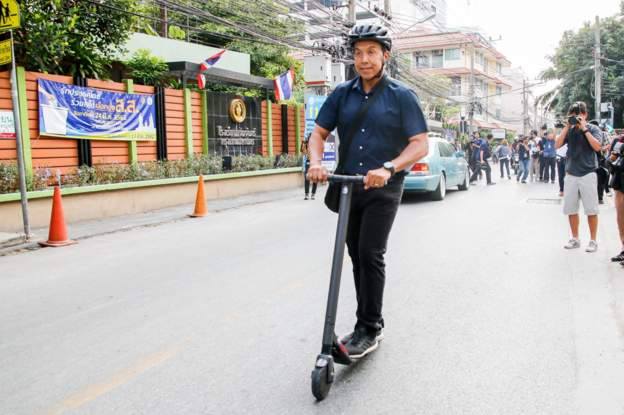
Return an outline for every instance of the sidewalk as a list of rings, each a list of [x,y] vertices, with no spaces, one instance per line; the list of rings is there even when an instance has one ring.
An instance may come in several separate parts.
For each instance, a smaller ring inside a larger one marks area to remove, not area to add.
[[[185,220],[199,220],[187,217],[193,212],[194,203],[139,214],[101,219],[68,224],[69,238],[77,241],[101,235],[132,230],[137,228],[157,226],[162,224]],[[271,192],[261,192],[229,199],[208,200],[207,203],[209,215],[222,211],[252,205],[299,197],[303,197],[303,190],[299,188]],[[15,254],[28,250],[40,249],[38,242],[47,239],[48,227],[32,229],[33,235],[31,241],[24,241],[24,234],[6,233],[0,232],[0,256]]]

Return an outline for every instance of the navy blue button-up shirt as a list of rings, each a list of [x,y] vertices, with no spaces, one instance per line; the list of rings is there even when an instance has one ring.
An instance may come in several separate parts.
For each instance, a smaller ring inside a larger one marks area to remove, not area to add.
[[[369,109],[365,118],[354,135],[341,173],[366,175],[369,170],[381,168],[384,162],[390,161],[395,158],[405,149],[411,137],[429,131],[416,94],[403,84],[390,78],[387,86]],[[346,137],[352,126],[352,121],[362,105],[374,95],[377,85],[367,95],[363,90],[360,77],[338,85],[325,102],[320,110],[315,123],[325,129],[331,131],[337,128],[339,137]]]

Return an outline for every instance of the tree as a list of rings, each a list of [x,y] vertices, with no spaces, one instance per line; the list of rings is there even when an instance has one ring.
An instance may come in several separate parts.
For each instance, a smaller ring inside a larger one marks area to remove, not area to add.
[[[550,106],[563,115],[574,101],[583,101],[587,103],[589,112],[593,118],[595,104],[594,103],[594,26],[587,22],[577,32],[571,31],[565,31],[553,56],[549,57],[553,65],[541,74],[541,78],[545,80],[561,79],[561,84],[556,88],[538,98],[543,103],[551,102]],[[614,16],[602,19],[600,23],[601,45],[602,83],[603,87],[602,96],[602,102],[613,102],[615,109],[615,128],[624,126],[623,114],[624,108],[624,22]],[[624,14],[624,0],[619,7]]]
[[[129,60],[125,62],[126,67],[129,69],[130,75],[134,80],[144,85],[161,85],[167,80],[168,66],[164,60],[153,55],[146,49],[139,49],[133,54]]]
[[[202,43],[250,54],[250,74],[267,78],[273,78],[291,68],[295,70],[296,89],[302,90],[304,85],[302,64],[290,55],[292,48],[285,42],[291,35],[303,32],[303,25],[289,16],[289,10],[272,0],[257,0],[253,2],[246,0],[191,0],[168,10],[169,20],[184,27],[188,18],[201,20],[200,30],[190,31],[193,38]]]
[[[93,2],[85,0],[21,0],[20,7],[22,27],[15,32],[15,43],[16,62],[30,70],[41,72],[100,78],[108,75],[110,63],[129,36],[135,17],[131,14],[136,4],[136,0],[107,0],[103,2]]]

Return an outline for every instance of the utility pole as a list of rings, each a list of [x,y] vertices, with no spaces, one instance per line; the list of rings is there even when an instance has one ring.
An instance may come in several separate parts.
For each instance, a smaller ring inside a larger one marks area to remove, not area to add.
[[[384,10],[386,14],[386,18],[387,17],[391,15],[391,0],[384,0]]]
[[[526,79],[523,79],[523,133],[526,137],[528,135],[528,131],[527,127],[528,121],[528,97],[526,83]]]
[[[160,35],[165,38],[168,38],[168,9],[166,5],[161,5],[160,8],[160,12],[161,26]]]
[[[469,54],[471,60],[470,65],[470,88],[469,86],[470,91],[469,96],[470,94],[469,111],[468,113],[469,117],[469,133],[473,133],[474,131],[473,123],[475,106],[475,95],[474,80],[475,82],[474,75],[474,46],[471,42],[470,47],[470,56]]]
[[[596,16],[595,21],[595,48],[594,52],[595,80],[595,117],[600,123],[601,115],[600,107],[601,103],[601,52],[600,29],[600,21],[598,16]]]
[[[348,15],[348,21],[353,23],[355,26],[356,20],[356,0],[349,0]]]

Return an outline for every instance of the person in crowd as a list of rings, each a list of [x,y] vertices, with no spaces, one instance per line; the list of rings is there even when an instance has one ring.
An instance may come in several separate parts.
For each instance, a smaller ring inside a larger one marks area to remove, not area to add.
[[[609,150],[610,144],[607,132],[601,129],[600,132],[601,135],[600,139],[602,147],[596,154],[598,159],[598,168],[596,169],[597,179],[597,186],[598,200],[599,204],[604,204],[604,195],[606,190],[608,189],[609,173],[606,156]],[[591,120],[589,123],[598,127],[600,126],[597,120]]]
[[[500,179],[504,178],[504,169],[506,169],[508,179],[511,179],[510,170],[510,163],[512,151],[509,145],[507,140],[503,140],[496,150],[497,157],[499,161],[500,165]]]
[[[616,167],[617,165],[616,161],[622,157],[622,149],[624,149],[624,134],[621,134],[613,139],[609,147],[608,156],[608,160],[613,166],[612,170],[613,178],[611,182],[614,193],[617,225],[621,244],[620,253],[611,258],[611,261],[615,262],[619,262],[624,265],[624,169]]]
[[[572,237],[563,248],[570,249],[580,248],[579,231],[579,207],[581,200],[587,217],[590,233],[590,240],[585,252],[595,253],[598,249],[597,240],[598,218],[599,208],[597,190],[597,176],[595,171],[598,166],[596,154],[601,148],[601,143],[599,139],[601,135],[599,128],[587,122],[587,108],[584,102],[579,101],[569,107],[567,123],[556,139],[556,148],[560,147],[567,143],[568,149],[566,156],[566,175],[564,181],[564,202],[563,211],[566,216],[567,214]]]
[[[476,184],[478,174],[480,170],[484,170],[486,177],[486,185],[492,185],[497,184],[491,181],[491,167],[489,164],[488,160],[491,156],[490,144],[494,135],[488,133],[486,141],[481,139],[479,149],[475,152],[477,152],[478,158],[477,171],[473,172],[473,174],[470,179],[470,184]]]
[[[482,178],[482,174],[479,162],[480,152],[481,145],[482,141],[477,133],[473,133],[472,138],[470,144],[471,153],[470,154],[469,165],[471,172],[471,177],[476,173],[479,180]]]
[[[539,151],[539,162],[538,166],[539,172],[539,181],[542,182],[544,178],[545,163],[544,162],[544,141],[546,134],[544,130],[540,136],[536,130],[532,130],[531,133]]]
[[[308,135],[301,144],[301,152],[303,156],[303,162],[304,188],[305,195],[303,200],[314,200],[316,195],[317,187],[317,183],[312,183],[312,192],[310,195],[310,181],[307,176],[310,165],[310,160],[308,148],[309,133]]]
[[[556,157],[556,152],[554,134],[552,131],[548,131],[541,141],[542,153],[542,161],[540,165],[541,167],[543,163],[542,178],[544,182],[548,183],[549,179],[551,183],[555,183]]]
[[[518,182],[521,180],[521,183],[525,184],[529,173],[529,166],[530,152],[529,141],[527,137],[523,137],[521,141],[519,141],[518,146],[519,167],[518,172],[516,177]]]
[[[532,136],[528,141],[529,145],[529,150],[530,158],[529,165],[530,181],[532,182],[538,180],[539,176],[540,168],[540,150],[538,144],[535,140],[535,137]]]

